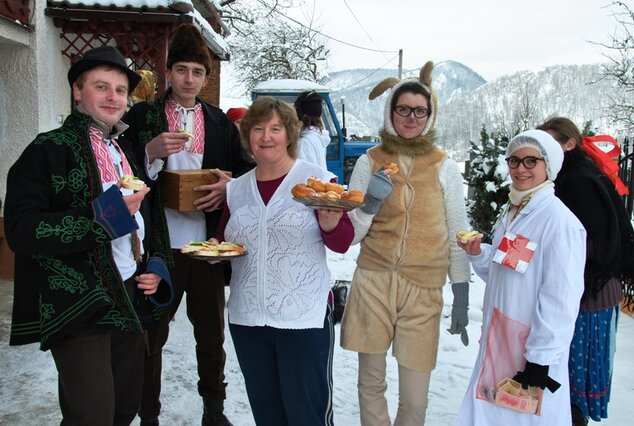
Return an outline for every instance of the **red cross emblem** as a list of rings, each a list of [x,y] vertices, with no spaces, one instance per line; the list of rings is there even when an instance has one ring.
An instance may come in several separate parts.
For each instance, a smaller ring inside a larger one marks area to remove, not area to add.
[[[525,272],[538,244],[531,241],[527,238],[521,235],[515,235],[507,232],[504,236],[498,247],[492,261],[522,273]]]

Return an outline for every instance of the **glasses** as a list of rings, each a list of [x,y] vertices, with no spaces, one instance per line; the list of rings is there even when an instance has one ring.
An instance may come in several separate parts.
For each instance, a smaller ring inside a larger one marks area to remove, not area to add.
[[[521,159],[512,155],[511,157],[504,159],[507,163],[509,168],[514,169],[518,168],[521,163],[526,169],[533,169],[537,165],[538,161],[545,161],[544,158],[540,158],[536,157],[528,156]]]
[[[403,105],[398,105],[394,107],[394,112],[403,117],[408,117],[413,113],[416,118],[421,119],[429,116],[430,110],[426,108],[422,107],[411,107]]]

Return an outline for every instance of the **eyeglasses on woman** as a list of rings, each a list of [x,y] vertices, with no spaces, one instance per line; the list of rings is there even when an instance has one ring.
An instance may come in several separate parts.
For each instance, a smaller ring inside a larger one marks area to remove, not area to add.
[[[394,112],[403,117],[407,117],[413,113],[416,118],[421,119],[429,116],[430,112],[429,109],[422,107],[411,107],[404,105],[398,105],[394,107]]]
[[[540,158],[531,156],[528,156],[523,158],[519,158],[515,156],[512,156],[505,159],[509,168],[514,169],[518,168],[521,163],[526,169],[533,169],[537,165],[538,161],[545,161],[544,158]]]

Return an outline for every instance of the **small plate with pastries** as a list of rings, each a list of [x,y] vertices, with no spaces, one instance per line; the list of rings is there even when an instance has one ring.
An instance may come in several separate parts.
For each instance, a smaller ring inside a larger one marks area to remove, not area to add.
[[[207,261],[208,260],[229,260],[240,257],[245,256],[247,252],[244,246],[233,242],[225,241],[221,243],[213,237],[209,241],[191,241],[180,249],[180,252],[185,254],[195,259]]]
[[[364,192],[359,190],[346,191],[342,185],[336,183],[323,181],[315,177],[309,177],[306,183],[301,183],[294,186],[291,191],[295,200],[311,208],[326,208],[346,211],[350,211],[363,205],[364,196]]]

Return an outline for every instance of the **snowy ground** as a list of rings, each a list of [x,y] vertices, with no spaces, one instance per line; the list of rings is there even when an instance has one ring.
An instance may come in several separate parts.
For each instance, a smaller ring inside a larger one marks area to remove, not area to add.
[[[35,345],[8,347],[8,329],[10,322],[10,292],[5,290],[10,284],[2,282],[0,307],[0,425],[34,426],[59,424],[60,419],[57,398],[56,372],[50,354],[39,351]],[[448,285],[446,289],[438,365],[432,376],[427,424],[433,426],[455,425],[456,415],[468,383],[477,352],[477,343],[482,316],[482,298],[484,290],[482,282],[476,278],[472,284],[469,333],[472,342],[468,348],[463,347],[458,336],[448,335],[451,292]],[[163,391],[163,412],[161,423],[165,425],[200,425],[202,406],[195,387],[197,379],[193,337],[182,305],[173,324],[170,338],[165,348]],[[631,378],[634,371],[634,318],[621,315],[617,340],[616,364],[612,398],[609,410],[610,418],[600,423],[607,426],[623,426],[632,424],[631,405],[634,400],[634,382]],[[334,362],[334,411],[336,424],[350,426],[359,425],[356,385],[356,354],[343,350],[336,346]],[[227,355],[226,375],[229,386],[225,412],[236,426],[254,425],[244,387],[244,383],[234,352],[230,335],[227,331],[226,351]],[[357,245],[344,255],[329,253],[329,263],[334,279],[351,279],[358,250]],[[388,369],[388,395],[390,411],[394,416],[397,403],[396,362],[389,356]],[[338,343],[339,326],[336,326],[337,338]]]

